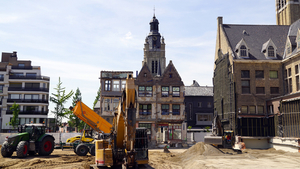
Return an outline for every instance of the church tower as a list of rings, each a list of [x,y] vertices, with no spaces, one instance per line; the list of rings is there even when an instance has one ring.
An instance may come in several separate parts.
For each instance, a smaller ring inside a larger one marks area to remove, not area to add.
[[[144,47],[144,59],[142,63],[143,66],[145,62],[153,76],[161,76],[165,69],[166,65],[165,51],[165,47],[164,38],[160,36],[159,29],[159,23],[155,16],[155,14],[150,22],[150,32],[148,36],[146,37]]]
[[[277,25],[290,25],[297,20],[300,19],[300,0],[276,0],[276,17]]]

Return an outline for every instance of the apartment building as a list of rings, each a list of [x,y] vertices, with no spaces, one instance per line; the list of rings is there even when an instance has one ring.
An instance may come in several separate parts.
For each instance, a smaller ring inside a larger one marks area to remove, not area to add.
[[[8,124],[12,117],[12,112],[10,108],[14,103],[19,104],[20,108],[19,117],[19,124],[23,124],[32,122],[37,123],[41,123],[46,122],[47,117],[48,113],[49,99],[49,86],[50,78],[45,76],[41,75],[41,66],[32,66],[31,61],[27,60],[18,60],[17,55],[17,51],[12,53],[2,53],[2,56],[0,64],[0,99],[1,97],[0,108],[1,111],[0,116],[0,125],[2,132],[6,132],[12,129],[12,126],[8,125]]]

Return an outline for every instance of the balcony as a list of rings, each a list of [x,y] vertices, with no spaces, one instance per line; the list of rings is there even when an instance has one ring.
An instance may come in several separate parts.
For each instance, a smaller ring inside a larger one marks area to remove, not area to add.
[[[48,111],[21,111],[20,110],[19,115],[47,115],[48,113]],[[12,114],[14,113],[10,110],[8,110],[7,109],[6,114]]]
[[[13,102],[20,103],[48,103],[48,100],[42,99],[12,99],[8,98],[7,101],[9,103],[15,103]]]
[[[41,88],[36,88],[22,87],[8,87],[8,91],[40,91],[49,92],[49,88],[45,88],[39,87]]]
[[[45,76],[32,76],[18,75],[11,75],[10,74],[9,79],[22,79],[37,80],[44,80],[48,81],[51,79],[49,77]]]
[[[10,68],[15,69],[19,69],[28,70],[32,70],[32,66],[13,66]]]

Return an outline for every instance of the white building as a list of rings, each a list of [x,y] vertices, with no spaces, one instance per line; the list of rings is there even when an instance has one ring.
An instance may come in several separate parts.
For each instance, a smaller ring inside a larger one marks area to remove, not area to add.
[[[19,124],[23,124],[31,122],[37,123],[41,123],[45,122],[48,114],[48,109],[49,101],[48,103],[49,93],[49,84],[50,78],[41,75],[41,66],[32,66],[31,61],[27,60],[17,60],[17,52],[12,53],[2,53],[2,56],[0,64],[0,117],[0,130],[3,132],[9,131],[13,127],[8,124],[10,120],[13,116],[10,108],[14,103],[19,104],[20,108],[19,117]]]

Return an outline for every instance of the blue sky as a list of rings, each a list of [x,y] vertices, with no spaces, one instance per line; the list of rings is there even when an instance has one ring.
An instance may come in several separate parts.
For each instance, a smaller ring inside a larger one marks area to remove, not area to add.
[[[49,1],[31,0],[18,0],[6,1],[2,0],[0,8],[0,52],[7,52],[17,51],[19,60],[31,60],[33,66],[41,66],[42,75],[51,77],[50,93],[54,92],[53,88],[57,85],[59,76],[67,91],[80,89],[84,103],[91,108],[100,84],[100,70],[109,70],[140,71],[142,66],[144,42],[150,28],[149,23],[153,16],[153,9],[155,5],[155,14],[159,22],[159,29],[161,34],[165,39],[167,64],[172,60],[185,85],[191,85],[193,80],[197,80],[200,85],[212,85],[213,69],[217,24],[217,17],[222,15],[224,23],[233,24],[265,24],[276,25],[275,10],[275,0],[196,0],[150,0],[109,0],[53,0]],[[50,103],[49,109],[53,111],[53,104]],[[70,107],[71,101],[65,106]]]

